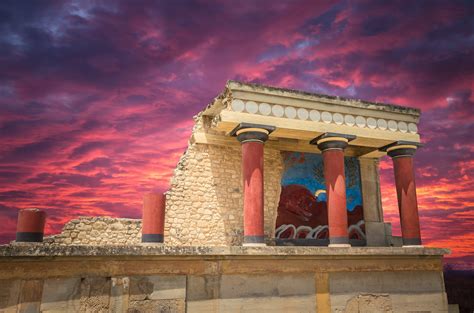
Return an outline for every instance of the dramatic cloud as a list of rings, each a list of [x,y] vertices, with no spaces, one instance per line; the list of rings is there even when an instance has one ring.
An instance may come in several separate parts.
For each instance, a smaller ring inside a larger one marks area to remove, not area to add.
[[[0,186],[1,242],[13,239],[17,209],[27,207],[42,207],[49,213],[48,233],[59,231],[66,220],[81,215],[140,216],[141,193],[152,190],[166,190],[173,169],[184,150],[193,124],[192,117],[219,93],[229,78],[303,90],[417,107],[424,110],[420,127],[425,147],[416,154],[417,180],[423,236],[427,245],[452,247],[452,260],[465,267],[473,264],[473,240],[474,198],[471,185],[474,173],[473,142],[474,108],[474,4],[464,1],[418,1],[414,2],[346,1],[245,1],[237,5],[230,1],[145,1],[102,3],[91,1],[6,1],[0,3]],[[395,233],[399,230],[391,161],[385,158],[381,163],[383,202],[387,220],[393,221]]]

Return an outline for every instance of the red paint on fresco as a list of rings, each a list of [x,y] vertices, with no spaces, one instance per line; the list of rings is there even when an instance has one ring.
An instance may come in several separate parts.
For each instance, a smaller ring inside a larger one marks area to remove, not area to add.
[[[295,230],[302,226],[306,226],[312,229],[319,227],[323,227],[328,225],[328,213],[326,201],[318,201],[317,197],[310,192],[305,186],[295,184],[291,185],[283,186],[281,193],[276,224],[276,229],[285,225],[293,225],[294,227],[289,227],[279,235],[279,239],[285,239],[292,238]],[[347,214],[348,220],[347,222],[349,226],[359,224],[363,219],[363,206],[357,205],[354,209]],[[357,230],[353,229],[349,234],[349,239],[363,239]],[[314,239],[327,239],[329,234],[328,231],[323,229]],[[302,230],[297,231],[296,238],[306,238],[308,231]],[[366,231],[363,223],[360,227],[362,231]]]

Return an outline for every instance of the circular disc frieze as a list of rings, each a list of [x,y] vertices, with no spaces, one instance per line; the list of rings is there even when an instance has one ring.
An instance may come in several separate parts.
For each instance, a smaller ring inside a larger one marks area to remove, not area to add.
[[[396,131],[397,129],[397,122],[393,121],[394,120],[389,120],[388,123],[388,129],[391,131]]]
[[[349,126],[354,126],[355,124],[355,120],[354,116],[350,115],[345,115],[344,120],[345,124]]]
[[[271,106],[269,104],[265,103],[260,103],[259,106],[259,111],[262,115],[266,115],[267,116],[271,114],[272,110]]]
[[[303,108],[299,108],[297,111],[297,115],[300,120],[307,120],[309,116],[309,114],[307,110]]]
[[[296,117],[296,109],[293,107],[286,107],[285,110],[285,116],[292,119]]]
[[[342,115],[343,114],[338,113],[334,113],[333,115],[333,119],[334,123],[336,123],[338,125],[342,125],[344,121],[344,119]]]
[[[272,108],[272,114],[277,117],[282,117],[284,114],[284,110],[282,106],[278,105],[273,105]]]
[[[409,130],[408,129],[407,123],[406,123],[402,121],[398,122],[398,128],[401,132],[405,133]]]
[[[316,110],[312,110],[309,112],[309,116],[312,121],[316,121],[316,122],[320,120],[320,112]]]
[[[331,113],[327,112],[322,112],[321,117],[322,121],[326,123],[331,123],[332,119],[332,117]]]
[[[258,107],[257,103],[256,103],[252,101],[247,101],[245,107],[247,112],[250,113],[254,114],[257,113],[258,109]]]
[[[375,129],[377,126],[377,122],[374,118],[370,117],[368,118],[367,119],[367,124],[368,128],[373,129]]]
[[[386,130],[387,128],[387,121],[383,119],[378,119],[377,122],[377,127],[382,130]]]
[[[245,107],[245,105],[243,101],[239,99],[233,99],[231,105],[232,110],[236,112],[240,112],[244,111]]]
[[[366,126],[366,120],[365,118],[361,116],[357,116],[355,120],[355,122],[357,126],[362,128]]]
[[[418,131],[417,125],[414,123],[409,123],[408,126],[408,131],[411,133],[416,134]]]

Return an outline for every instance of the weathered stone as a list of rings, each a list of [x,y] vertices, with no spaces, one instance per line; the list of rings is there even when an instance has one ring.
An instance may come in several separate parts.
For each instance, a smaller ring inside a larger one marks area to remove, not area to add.
[[[21,284],[21,280],[0,280],[0,312],[8,313],[12,312],[17,312],[17,305],[19,301]]]
[[[43,280],[25,280],[22,284],[21,289],[21,293],[18,306],[18,312],[27,313],[40,312],[41,298],[43,290]]]
[[[41,311],[45,312],[52,311],[58,312],[73,311],[78,311],[80,308],[81,290],[80,286],[81,284],[81,278],[58,278],[56,279],[48,279],[44,281],[41,303]]]

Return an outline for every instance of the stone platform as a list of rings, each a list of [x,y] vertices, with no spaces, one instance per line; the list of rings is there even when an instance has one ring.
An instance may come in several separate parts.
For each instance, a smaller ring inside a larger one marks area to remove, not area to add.
[[[0,247],[0,312],[6,312],[30,309],[34,312],[64,311],[77,312],[91,311],[98,312],[147,312],[151,311],[172,312],[338,312],[447,312],[447,303],[442,274],[442,256],[450,252],[445,249],[414,247],[363,247],[345,248],[311,247],[215,247],[203,246],[183,247],[142,245],[122,246],[50,246],[42,244],[13,244]]]

